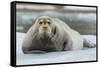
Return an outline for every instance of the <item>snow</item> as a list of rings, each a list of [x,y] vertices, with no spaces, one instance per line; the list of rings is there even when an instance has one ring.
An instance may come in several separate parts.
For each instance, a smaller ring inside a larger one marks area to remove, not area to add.
[[[25,34],[23,33],[21,33],[17,32],[16,35],[16,45],[17,43],[16,48],[17,48],[16,51],[16,57],[17,55],[16,60],[17,61],[16,64],[19,65],[24,65],[37,64],[54,63],[69,62],[73,62],[88,61],[95,61],[96,59],[96,48],[84,48],[81,50],[72,51],[68,51],[54,52],[45,53],[39,54],[23,54],[21,47],[22,47],[22,42],[24,38]],[[96,43],[96,36],[94,35],[82,35],[82,37],[84,37]]]

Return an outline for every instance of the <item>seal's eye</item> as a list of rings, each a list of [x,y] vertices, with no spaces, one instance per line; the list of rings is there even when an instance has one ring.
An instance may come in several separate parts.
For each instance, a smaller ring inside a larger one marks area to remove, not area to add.
[[[50,22],[46,22],[49,24],[50,24]]]
[[[39,23],[40,24],[42,24],[41,20]]]

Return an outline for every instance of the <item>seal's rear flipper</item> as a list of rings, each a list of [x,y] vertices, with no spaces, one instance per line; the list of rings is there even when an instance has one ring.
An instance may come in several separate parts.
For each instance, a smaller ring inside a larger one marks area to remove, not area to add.
[[[92,48],[96,47],[96,44],[91,41],[84,38],[83,40],[84,44],[83,43],[84,47],[86,47]]]

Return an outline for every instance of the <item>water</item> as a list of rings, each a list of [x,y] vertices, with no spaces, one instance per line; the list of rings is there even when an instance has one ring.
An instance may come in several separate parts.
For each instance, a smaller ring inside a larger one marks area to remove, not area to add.
[[[54,18],[58,18],[62,20],[72,28],[76,30],[82,34],[96,34],[96,13],[86,13],[78,12],[80,13],[76,12],[71,13],[73,12],[65,12],[67,13],[63,12],[65,13],[53,11],[37,11],[39,12],[33,11],[17,11],[17,16],[16,20],[18,21],[16,21],[17,27],[17,31],[20,32],[25,32],[26,33],[28,29],[29,29],[32,24],[34,24],[35,20],[38,16],[46,15]],[[19,29],[19,27],[22,27],[24,29]]]

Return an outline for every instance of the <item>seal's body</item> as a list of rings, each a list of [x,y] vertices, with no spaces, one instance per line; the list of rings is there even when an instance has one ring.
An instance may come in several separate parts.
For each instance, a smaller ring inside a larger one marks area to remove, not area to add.
[[[32,26],[28,31],[26,35],[22,45],[22,49],[24,53],[32,53],[36,51],[48,52],[53,51],[64,51],[73,50],[77,50],[83,48],[83,45],[85,45],[89,47],[95,47],[95,44],[87,40],[82,38],[80,34],[76,31],[72,29],[64,22],[58,19],[52,18],[48,16],[40,16],[42,17],[38,17],[35,22],[36,23],[32,25]]]

